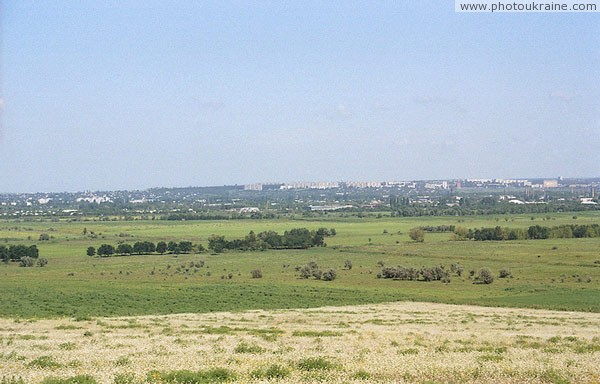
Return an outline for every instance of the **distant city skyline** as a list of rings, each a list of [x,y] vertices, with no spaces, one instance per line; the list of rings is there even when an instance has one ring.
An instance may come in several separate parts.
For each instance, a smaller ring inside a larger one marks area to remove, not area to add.
[[[475,183],[479,182],[487,185],[496,184],[542,188],[556,188],[567,182],[582,181],[590,185],[600,185],[600,176],[594,177],[566,177],[561,176],[557,177],[506,178],[452,178],[389,180],[349,180],[327,181],[323,180],[315,181],[276,181],[249,183],[235,183],[216,185],[206,185],[152,186],[145,188],[121,189],[108,189],[104,188],[93,190],[89,189],[71,190],[24,191],[14,192],[0,191],[0,194],[38,194],[77,193],[81,194],[123,191],[146,191],[156,189],[168,189],[205,188],[235,187],[252,191],[260,191],[265,187],[272,190],[274,186],[284,190],[303,189],[331,189],[343,187],[372,188],[398,186],[396,185],[424,184],[425,188],[438,189],[461,188],[462,182]]]
[[[385,2],[303,2],[168,1],[72,2],[59,0],[51,2],[0,2],[1,43],[0,82],[0,192],[82,191],[87,190],[141,190],[154,187],[241,185],[267,181],[445,180],[473,178],[520,178],[593,177],[600,174],[600,27],[598,13],[455,13],[454,2],[429,1]]]

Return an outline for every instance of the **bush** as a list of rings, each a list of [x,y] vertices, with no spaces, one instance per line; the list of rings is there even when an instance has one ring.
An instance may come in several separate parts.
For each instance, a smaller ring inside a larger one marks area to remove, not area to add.
[[[50,240],[50,236],[48,234],[44,233],[41,233],[39,237],[39,241],[48,241]]]
[[[456,226],[454,230],[454,239],[459,241],[466,240],[468,237],[469,232],[467,228],[459,226]]]
[[[409,236],[413,241],[418,242],[424,242],[424,230],[420,228],[416,227],[418,228],[412,228],[409,232]]]
[[[344,266],[346,269],[351,270],[353,266],[352,261],[348,259],[346,260],[345,261]]]
[[[40,267],[43,267],[47,265],[48,264],[48,260],[45,258],[41,258],[37,261],[37,265]]]
[[[254,279],[262,278],[263,277],[262,272],[260,269],[255,269],[251,271],[251,277]]]
[[[464,269],[461,264],[456,263],[452,263],[450,269],[450,270],[452,273],[456,273],[456,275],[460,277],[462,274],[464,270]]]
[[[512,274],[511,274],[510,270],[506,268],[502,268],[499,272],[498,278],[504,278],[511,277]]]
[[[335,280],[337,274],[335,269],[329,269],[322,273],[321,279],[325,281],[331,281]]]
[[[493,282],[494,278],[490,269],[486,267],[479,269],[479,273],[476,278],[476,282],[478,283],[485,284],[490,284]]]
[[[22,256],[24,257],[21,257],[19,264],[20,267],[33,267],[35,264],[35,259],[31,258],[33,257],[26,256]]]
[[[311,278],[309,277],[314,277],[318,280],[321,279],[322,273],[322,272],[319,268],[318,264],[314,261],[312,261],[307,264],[303,266],[299,266],[295,269],[299,272],[301,278],[306,279]]]

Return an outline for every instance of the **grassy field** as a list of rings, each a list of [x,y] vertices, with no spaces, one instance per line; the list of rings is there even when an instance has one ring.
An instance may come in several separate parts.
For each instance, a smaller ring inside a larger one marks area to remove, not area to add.
[[[276,382],[283,383],[495,383],[599,383],[598,359],[600,355],[600,315],[596,313],[555,312],[543,310],[495,308],[407,302],[360,306],[264,311],[230,312],[111,318],[20,320],[0,319],[0,383],[80,384],[203,383],[235,382],[254,383]]]
[[[173,222],[166,221],[0,222],[0,240],[7,244],[37,244],[41,255],[50,261],[45,268],[22,268],[13,263],[0,266],[0,316],[27,318],[106,316],[123,316],[314,307],[388,302],[401,300],[600,312],[600,263],[600,239],[561,239],[491,242],[453,241],[450,233],[426,234],[424,243],[413,243],[408,236],[409,228],[425,225],[458,225],[470,228],[496,225],[525,228],[531,225],[589,224],[600,222],[599,213],[485,217],[367,218],[329,216],[321,220],[304,219]],[[250,231],[274,230],[279,232],[298,227],[317,228],[321,227],[336,228],[337,236],[326,239],[328,246],[306,250],[251,252],[227,252],[222,254],[130,256],[103,258],[88,257],[84,254],[88,246],[98,247],[102,243],[171,240],[188,240],[206,245],[210,234],[224,235],[229,238],[242,237]],[[466,272],[460,277],[453,276],[450,283],[376,279],[381,265],[418,267],[460,263]],[[323,268],[337,268],[337,280],[330,282],[299,279],[294,267],[314,260]],[[496,274],[504,267],[511,270],[513,278],[497,279],[490,285],[474,284],[467,271],[488,267]],[[263,279],[251,279],[250,271],[262,269]],[[343,269],[345,260],[352,260],[353,269]],[[37,241],[42,233],[50,235],[50,241]],[[204,267],[189,266],[201,260],[205,262]],[[89,238],[92,231],[98,238]]]

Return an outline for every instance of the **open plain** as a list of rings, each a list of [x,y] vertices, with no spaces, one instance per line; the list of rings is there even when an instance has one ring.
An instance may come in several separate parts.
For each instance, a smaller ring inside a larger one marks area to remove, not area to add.
[[[413,218],[327,216],[320,218],[184,222],[154,221],[4,221],[0,226],[0,238],[7,244],[36,245],[48,265],[24,268],[13,262],[0,264],[0,383],[5,384],[118,383],[295,382],[518,383],[597,383],[600,379],[600,238],[495,241],[457,241],[452,232],[426,233],[423,243],[412,241],[407,234],[413,227],[453,225],[469,228],[494,227],[526,228],[531,225],[597,224],[597,212],[574,214]],[[293,250],[238,251],[87,257],[86,247],[142,241],[189,241],[206,247],[210,235],[224,235],[227,239],[243,238],[250,231],[283,231],[303,227],[313,230],[321,227],[335,228],[336,236],[326,238],[327,246]],[[442,267],[448,271],[460,264],[464,273],[450,273],[446,281],[401,280],[376,277],[384,267]],[[338,271],[334,281],[300,278],[297,267],[311,262]],[[494,273],[492,284],[474,284],[477,271],[485,267]],[[505,269],[511,274],[501,279],[498,271]],[[261,270],[261,278],[252,275],[253,270]]]

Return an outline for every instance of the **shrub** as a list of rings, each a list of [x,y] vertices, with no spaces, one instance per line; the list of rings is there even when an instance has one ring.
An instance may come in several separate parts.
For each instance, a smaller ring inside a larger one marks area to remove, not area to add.
[[[416,227],[417,228],[412,228],[409,232],[409,236],[413,241],[418,242],[424,242],[424,230],[420,228]]]
[[[464,266],[463,268],[462,265],[457,263],[456,264],[452,263],[450,269],[450,270],[452,273],[456,273],[456,275],[460,277],[462,274],[464,270]]]
[[[312,275],[314,276],[316,280],[320,280],[322,277],[323,272],[319,269],[315,269],[317,270],[313,270]]]
[[[351,270],[353,265],[352,266],[352,261],[348,259],[344,261],[344,267],[349,270]]]
[[[48,264],[48,260],[45,258],[41,258],[37,261],[37,265],[40,267],[43,267],[47,265]]]
[[[456,226],[454,230],[454,239],[459,241],[466,240],[468,237],[469,232],[467,228],[459,226]]]
[[[48,234],[44,233],[41,233],[39,237],[39,241],[48,241],[50,240],[50,236]]]
[[[262,272],[260,269],[255,269],[251,271],[251,277],[254,279],[262,278],[263,277]]]
[[[311,278],[309,277],[314,277],[318,280],[321,279],[322,273],[322,272],[319,268],[318,264],[314,261],[312,261],[307,264],[303,266],[299,266],[295,269],[299,272],[301,278],[306,279]]]
[[[479,269],[479,273],[476,278],[476,282],[478,283],[485,284],[490,284],[493,282],[494,278],[490,269],[486,267]]]
[[[498,278],[506,278],[511,276],[512,275],[509,269],[505,268],[502,268],[499,272]]]
[[[33,267],[35,264],[35,259],[31,257],[27,256],[22,256],[24,257],[21,257],[19,264],[20,267]]]
[[[321,279],[325,281],[331,281],[335,280],[337,274],[335,269],[329,269],[322,273]]]

